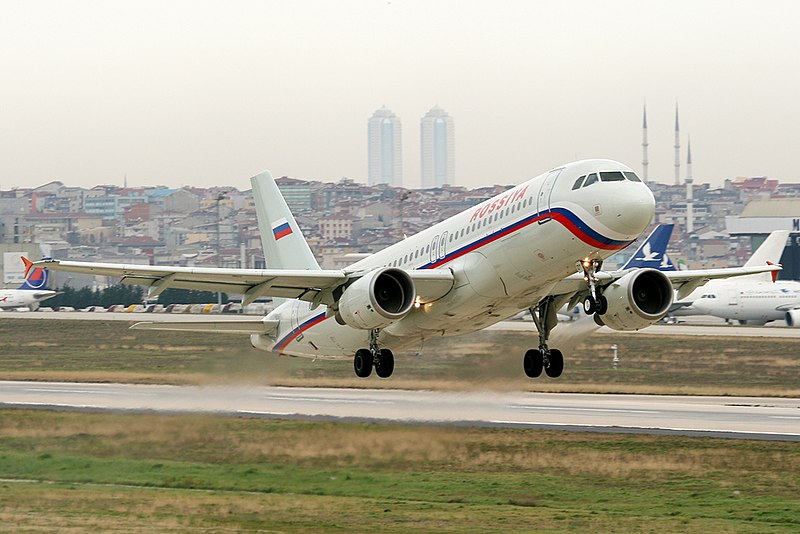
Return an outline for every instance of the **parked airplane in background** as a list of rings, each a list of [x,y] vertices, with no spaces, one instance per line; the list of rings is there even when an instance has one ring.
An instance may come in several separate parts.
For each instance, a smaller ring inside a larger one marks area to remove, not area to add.
[[[33,311],[39,307],[40,302],[56,295],[56,291],[46,289],[48,280],[48,273],[45,269],[28,267],[31,262],[27,258],[23,258],[27,269],[25,281],[18,289],[0,289],[0,308],[5,309],[9,309],[22,308],[26,307]]]
[[[244,294],[243,306],[261,296],[273,296],[278,307],[265,317],[230,322],[204,321],[189,323],[138,322],[133,328],[169,330],[224,331],[250,334],[254,347],[287,355],[320,358],[352,357],[356,375],[368,377],[374,368],[379,377],[390,377],[394,368],[393,349],[422,343],[424,339],[474,332],[529,308],[538,331],[539,344],[524,353],[523,368],[529,377],[562,375],[564,360],[560,350],[547,346],[551,331],[557,323],[557,311],[567,302],[572,306],[581,301],[598,322],[617,330],[635,330],[651,325],[666,314],[673,300],[673,287],[690,290],[714,278],[777,270],[778,266],[667,272],[647,268],[603,272],[602,261],[638,238],[654,217],[655,201],[649,189],[629,167],[610,160],[586,160],[565,165],[545,173],[340,270],[321,270],[269,171],[251,179],[265,257],[271,270],[124,265],[52,260],[34,263],[52,270],[121,277],[123,282],[149,286],[149,299],[170,287]]]
[[[769,272],[759,275],[745,276],[734,281],[716,280],[689,296],[686,301],[691,303],[680,314],[693,313],[715,316],[728,320],[735,320],[743,324],[762,325],[773,320],[785,320],[788,326],[800,327],[800,281],[777,281]],[[762,265],[766,263],[778,264],[782,255],[789,231],[774,231],[768,237],[753,254],[744,266]]]
[[[778,281],[773,278],[776,273],[764,273],[740,277],[735,280],[713,280],[687,297],[674,303],[669,315],[685,316],[690,315],[710,315],[729,320],[736,320],[744,324],[762,325],[769,321],[784,320],[789,326],[800,327],[800,281]],[[753,266],[778,263],[784,250],[789,231],[774,231],[768,237],[753,254],[744,266]],[[651,253],[656,257],[666,254],[668,239],[651,239],[664,225],[655,228],[649,239]]]

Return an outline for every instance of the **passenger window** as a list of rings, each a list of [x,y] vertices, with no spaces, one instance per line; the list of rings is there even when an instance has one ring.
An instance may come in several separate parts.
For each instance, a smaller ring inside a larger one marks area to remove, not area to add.
[[[598,177],[596,172],[591,174],[587,175],[586,180],[583,186],[584,187],[586,187],[598,181]]]
[[[600,174],[602,182],[619,181],[624,181],[625,178],[622,172],[618,171],[609,171],[607,172],[601,172]]]
[[[624,174],[624,176],[630,181],[637,182],[641,182],[640,178],[633,172],[631,171],[626,171],[622,173]]]
[[[586,175],[581,175],[575,182],[572,188],[572,190],[576,190],[580,188],[583,184],[584,180],[586,179]]]

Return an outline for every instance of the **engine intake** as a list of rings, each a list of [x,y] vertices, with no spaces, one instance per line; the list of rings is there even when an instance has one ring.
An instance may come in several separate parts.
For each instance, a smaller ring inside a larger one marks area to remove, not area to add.
[[[794,309],[786,312],[785,319],[787,326],[796,328],[800,327],[800,310]]]
[[[608,303],[608,310],[600,318],[603,323],[613,329],[624,331],[641,329],[654,323],[662,318],[668,312],[673,300],[673,287],[669,279],[660,271],[653,269],[639,269],[625,275],[607,287],[603,293]]]
[[[416,296],[415,285],[408,273],[401,269],[391,268],[375,269],[366,274],[347,287],[338,302],[338,311],[335,316],[338,323],[360,329],[370,330],[384,327],[405,317],[412,309]]]

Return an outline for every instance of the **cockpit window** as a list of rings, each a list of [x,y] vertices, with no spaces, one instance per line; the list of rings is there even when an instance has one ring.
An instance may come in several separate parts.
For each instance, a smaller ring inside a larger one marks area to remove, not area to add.
[[[583,181],[585,180],[586,176],[587,175],[581,175],[575,182],[572,188],[574,190],[578,189],[579,188],[583,185]]]
[[[594,173],[587,175],[586,180],[583,187],[586,187],[598,181],[598,177],[597,173]]]
[[[624,181],[625,178],[622,172],[618,171],[609,171],[605,172],[601,172],[600,175],[602,182],[619,181]]]
[[[630,181],[637,182],[641,182],[640,178],[633,172],[631,171],[624,171],[623,173],[628,180]]]

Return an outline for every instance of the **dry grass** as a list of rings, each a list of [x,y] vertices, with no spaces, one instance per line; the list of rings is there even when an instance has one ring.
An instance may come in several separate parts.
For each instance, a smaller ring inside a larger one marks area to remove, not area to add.
[[[38,441],[42,451],[55,444],[66,453],[76,453],[90,449],[93,455],[102,458],[126,457],[138,459],[151,458],[240,463],[284,462],[299,465],[323,465],[327,468],[350,466],[377,468],[402,468],[425,466],[432,468],[476,469],[501,472],[538,471],[626,478],[633,475],[657,477],[666,472],[682,472],[692,476],[702,476],[710,470],[728,469],[761,470],[765,461],[771,466],[779,465],[791,472],[800,472],[800,458],[793,445],[777,446],[773,452],[751,455],[736,447],[718,448],[712,439],[693,446],[662,451],[658,445],[663,438],[643,436],[632,438],[609,434],[584,435],[559,432],[531,432],[501,429],[463,429],[444,427],[409,427],[400,425],[328,424],[285,422],[260,423],[252,420],[198,416],[125,416],[38,412],[28,412],[25,417],[7,416],[0,419],[0,434],[6,438]],[[689,444],[688,439],[674,437],[674,442]]]

